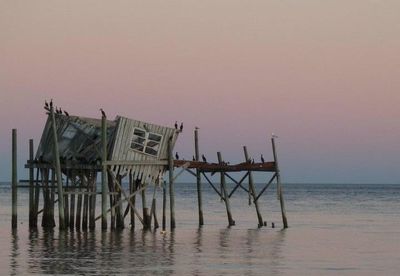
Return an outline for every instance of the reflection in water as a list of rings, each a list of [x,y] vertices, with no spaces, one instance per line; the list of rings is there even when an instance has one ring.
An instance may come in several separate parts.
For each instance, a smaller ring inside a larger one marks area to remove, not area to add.
[[[11,251],[10,258],[11,256],[10,267],[10,275],[17,275],[18,263],[19,251],[18,240],[17,229],[12,229],[11,238]]]
[[[34,274],[94,274],[98,275],[117,274],[163,275],[205,275],[214,274],[217,270],[219,275],[239,274],[244,275],[257,275],[269,272],[276,274],[280,274],[283,263],[281,248],[285,238],[285,231],[276,231],[270,232],[265,229],[257,229],[239,230],[234,228],[218,229],[209,229],[200,228],[174,231],[164,234],[154,231],[112,231],[82,232],[50,230],[41,230],[29,231],[29,235],[21,240],[16,231],[12,231],[11,248],[10,274],[14,276],[22,272]],[[26,248],[26,252],[21,252],[21,248]]]

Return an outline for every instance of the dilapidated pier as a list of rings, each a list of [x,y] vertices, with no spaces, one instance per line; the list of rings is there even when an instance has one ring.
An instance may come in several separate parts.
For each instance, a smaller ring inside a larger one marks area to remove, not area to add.
[[[249,155],[246,147],[243,147],[244,158],[242,163],[234,164],[225,161],[218,151],[218,163],[209,163],[204,156],[200,157],[199,144],[199,129],[194,129],[194,155],[191,161],[174,158],[174,147],[182,128],[162,126],[118,116],[113,120],[108,120],[103,110],[101,119],[80,117],[59,112],[51,105],[48,109],[48,117],[35,155],[33,139],[29,140],[29,158],[25,166],[29,171],[29,227],[36,228],[41,215],[41,227],[51,228],[56,226],[55,215],[55,205],[58,209],[58,225],[60,229],[83,230],[94,230],[97,222],[101,222],[101,229],[123,229],[128,218],[131,229],[135,229],[138,220],[144,229],[159,228],[157,213],[156,192],[161,190],[163,194],[161,227],[165,231],[167,223],[167,192],[169,196],[169,225],[172,230],[176,227],[174,182],[184,172],[188,172],[197,181],[198,221],[200,226],[205,224],[202,202],[202,184],[210,185],[225,205],[229,226],[235,225],[229,199],[239,188],[247,192],[249,203],[254,203],[258,227],[266,226],[259,207],[259,199],[274,182],[277,186],[277,195],[281,209],[283,228],[288,227],[274,135],[271,139],[274,160],[257,163]],[[17,228],[17,132],[14,128],[12,132],[12,227]],[[253,173],[270,173],[269,181],[257,192],[253,179]],[[221,175],[219,183],[212,182],[210,177],[215,174]],[[101,208],[96,210],[97,197],[101,196]],[[142,206],[137,206],[135,197],[141,197]],[[233,183],[233,188],[228,189],[226,178]],[[235,172],[242,172],[240,179],[235,179]],[[98,190],[97,179],[101,177],[101,189]],[[128,182],[128,189],[124,189],[122,182]],[[150,205],[145,197],[152,195]]]

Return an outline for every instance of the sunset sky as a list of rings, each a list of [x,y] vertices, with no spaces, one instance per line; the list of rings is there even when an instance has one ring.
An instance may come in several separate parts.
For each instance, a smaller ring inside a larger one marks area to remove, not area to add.
[[[50,99],[73,115],[100,117],[101,106],[111,119],[118,115],[172,126],[176,119],[185,123],[185,129],[175,148],[182,156],[190,160],[193,153],[193,127],[200,127],[200,150],[212,161],[216,160],[218,150],[228,162],[243,162],[242,146],[246,145],[256,161],[262,152],[267,160],[272,158],[270,136],[272,132],[278,135],[278,152],[284,182],[400,183],[400,0],[262,0],[246,1],[242,0],[122,1],[15,1],[0,0],[0,181],[8,181],[11,176],[11,128],[17,128],[19,136],[19,177],[27,177],[23,165],[27,158],[28,139],[33,137],[37,146],[46,117],[42,107],[45,99]]]

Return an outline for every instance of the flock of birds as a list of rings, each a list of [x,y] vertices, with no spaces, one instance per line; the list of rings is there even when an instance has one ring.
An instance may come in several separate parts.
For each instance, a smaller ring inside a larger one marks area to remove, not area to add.
[[[53,103],[52,98],[49,103],[45,100],[45,101],[44,109],[46,110],[46,114],[49,114],[51,110],[53,107]],[[63,113],[68,117],[69,117],[69,113],[68,112],[64,110],[64,111],[60,108],[55,107],[54,113],[62,115]],[[183,123],[182,121],[178,128],[178,123],[176,120],[174,126],[177,131],[182,132],[183,130]],[[203,162],[207,163],[207,159],[203,153],[201,156]],[[102,116],[102,117],[106,117],[106,115],[105,111],[101,108],[100,109]],[[178,152],[176,152],[175,157],[176,161],[180,159]],[[265,162],[264,158],[262,153],[260,158],[262,163],[266,163]],[[250,159],[246,161],[249,163],[254,164],[254,159]],[[195,155],[191,160],[196,161]],[[272,135],[276,137],[278,136]]]
[[[45,103],[44,108],[46,110],[46,114],[49,114],[51,110],[53,107],[53,102],[51,98],[50,103],[48,103],[45,99]],[[62,114],[67,115],[65,116],[69,117],[69,113],[68,112],[64,110],[64,111],[60,108],[55,107],[54,112],[57,114]]]
[[[55,106],[54,108],[54,106],[52,98],[49,103],[46,99],[44,105],[44,107],[45,111],[46,109],[46,114],[50,114],[51,110],[51,109],[55,108],[54,109],[55,114],[63,115],[61,114],[63,114],[68,117],[70,116],[68,112],[66,110],[62,110],[61,107],[59,108]],[[106,117],[106,114],[102,108],[100,108],[101,113],[103,117]],[[183,129],[183,126],[182,127]]]
[[[206,163],[207,163],[207,160],[204,154],[202,154],[201,157],[203,162]],[[249,159],[248,158],[247,163],[251,164],[255,164],[255,163],[254,159]],[[264,160],[263,154],[261,154],[260,159],[262,164],[266,163],[265,162],[265,158]],[[175,154],[175,159],[178,160],[179,160],[180,157],[177,151]],[[193,154],[192,161],[197,161],[194,155]],[[224,163],[225,165],[229,165],[229,161],[228,163]],[[183,160],[185,160],[184,158]]]

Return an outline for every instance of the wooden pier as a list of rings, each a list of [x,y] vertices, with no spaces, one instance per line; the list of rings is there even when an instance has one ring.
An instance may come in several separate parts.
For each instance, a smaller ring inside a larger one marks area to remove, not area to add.
[[[198,129],[194,129],[194,157],[192,161],[174,159],[173,150],[181,129],[161,126],[117,116],[114,121],[108,121],[104,113],[101,119],[86,118],[60,114],[51,107],[43,133],[35,155],[33,140],[29,140],[29,158],[25,166],[29,172],[29,228],[36,228],[41,215],[41,226],[47,228],[55,227],[56,223],[54,209],[58,206],[58,225],[60,229],[81,230],[94,230],[98,220],[102,229],[124,229],[127,218],[131,229],[136,229],[138,220],[144,229],[158,228],[156,192],[162,190],[162,229],[166,230],[167,191],[169,195],[170,229],[176,228],[174,183],[183,172],[187,172],[196,179],[198,206],[199,226],[204,225],[205,221],[202,204],[202,188],[204,183],[210,185],[226,207],[228,226],[236,225],[230,203],[230,198],[239,188],[247,192],[249,203],[254,203],[258,227],[266,226],[259,207],[259,199],[272,183],[276,183],[282,216],[283,228],[288,227],[274,136],[271,140],[274,160],[255,163],[248,154],[246,146],[243,148],[245,162],[233,164],[224,161],[220,152],[217,153],[219,163],[209,163],[204,159],[200,162],[199,139]],[[17,169],[16,165],[17,147],[17,130],[12,131],[12,228],[17,228]],[[256,191],[253,179],[253,173],[269,173],[270,178],[260,191]],[[215,174],[220,174],[220,183],[213,183],[210,177]],[[234,177],[234,172],[246,172],[239,180]],[[101,210],[96,209],[97,198],[101,195]],[[229,191],[226,182],[228,178],[235,186]],[[97,190],[97,176],[101,176],[101,190]],[[136,205],[136,197],[141,197],[142,207]],[[128,189],[124,189],[122,182],[128,180]],[[168,170],[168,183],[164,178]],[[148,201],[149,190],[153,198]]]

